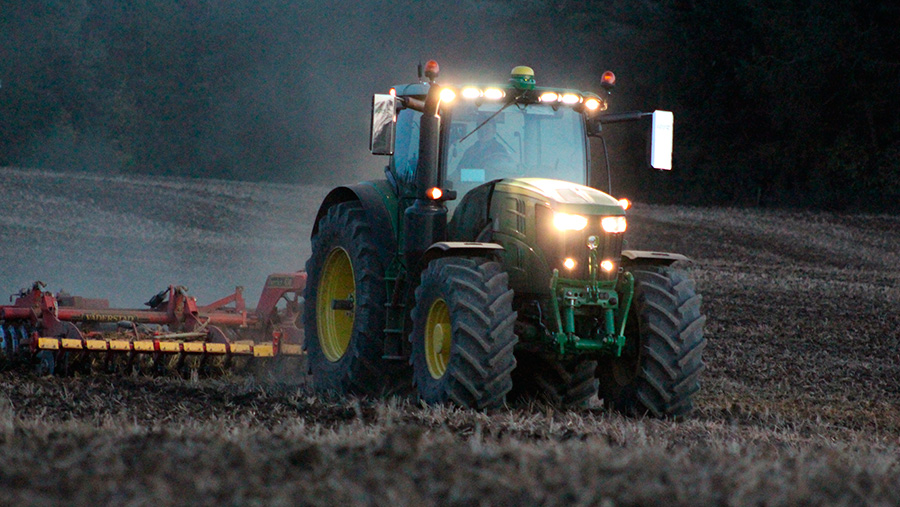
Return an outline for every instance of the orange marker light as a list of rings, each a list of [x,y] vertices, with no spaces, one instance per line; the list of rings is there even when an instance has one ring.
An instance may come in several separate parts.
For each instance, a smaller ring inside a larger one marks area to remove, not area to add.
[[[618,198],[618,203],[624,210],[628,210],[631,206],[631,204],[632,204],[630,200],[626,198],[620,198],[619,200]]]
[[[443,193],[441,189],[437,187],[434,187],[427,191],[428,196],[432,199],[436,200],[440,199],[442,197]]]
[[[439,73],[439,67],[438,63],[434,60],[429,60],[425,66],[424,72],[425,76],[432,80],[436,79]]]
[[[605,87],[607,86],[611,87],[615,85],[616,78],[613,72],[609,71],[605,71],[602,75],[601,80],[601,85]]]

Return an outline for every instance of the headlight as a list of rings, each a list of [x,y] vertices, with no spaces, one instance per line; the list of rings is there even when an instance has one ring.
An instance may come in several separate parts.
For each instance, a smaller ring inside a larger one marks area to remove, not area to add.
[[[553,221],[554,225],[557,229],[562,231],[573,230],[575,231],[582,230],[587,226],[588,220],[586,217],[579,215],[555,212]]]
[[[503,90],[496,88],[488,88],[484,90],[483,94],[486,99],[497,100],[501,99],[506,96]]]
[[[540,101],[543,102],[555,102],[559,100],[559,96],[557,93],[548,91],[548,92],[543,93],[540,97]]]
[[[451,102],[456,98],[456,93],[452,89],[448,88],[443,88],[440,92],[440,98],[442,102]]]
[[[611,216],[602,218],[601,223],[603,230],[609,233],[621,233],[625,232],[627,225],[626,218],[623,216]]]
[[[478,98],[482,96],[482,91],[477,88],[471,87],[466,87],[461,92],[462,96],[467,99],[474,99]]]

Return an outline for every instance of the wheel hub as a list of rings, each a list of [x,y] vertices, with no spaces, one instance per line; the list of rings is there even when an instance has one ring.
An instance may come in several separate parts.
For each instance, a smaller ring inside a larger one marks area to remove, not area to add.
[[[331,362],[335,362],[341,359],[347,351],[352,334],[355,311],[355,281],[352,264],[348,252],[339,246],[329,253],[324,265],[318,290],[317,311],[318,337],[321,348],[326,358]]]
[[[446,302],[442,299],[437,299],[430,307],[426,324],[425,349],[426,361],[430,375],[435,379],[440,379],[446,373],[451,354],[452,334],[449,311]]]

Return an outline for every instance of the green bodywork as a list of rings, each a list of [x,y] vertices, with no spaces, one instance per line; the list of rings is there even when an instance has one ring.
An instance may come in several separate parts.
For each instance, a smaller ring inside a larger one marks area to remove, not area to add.
[[[618,357],[625,343],[624,329],[627,315],[633,296],[633,276],[626,272],[603,276],[601,251],[583,248],[584,257],[575,259],[588,265],[584,278],[560,277],[560,270],[539,246],[542,242],[539,235],[548,233],[546,227],[542,230],[537,211],[543,206],[555,212],[571,213],[590,217],[623,216],[625,211],[611,196],[590,187],[563,181],[538,178],[523,178],[498,182],[494,187],[492,209],[497,212],[492,240],[504,246],[501,256],[506,271],[510,278],[510,287],[518,294],[535,301],[547,303],[549,326],[523,327],[532,332],[532,336],[519,336],[523,342],[537,340],[550,346],[556,352],[563,355],[587,352],[612,353]],[[620,251],[604,252],[618,269]],[[585,326],[583,320],[591,320],[593,325]],[[550,233],[564,234],[557,230]]]
[[[554,211],[589,216],[622,216],[625,212],[615,199],[604,193],[586,186],[563,181],[537,178],[523,178],[514,180],[502,180],[496,184],[493,190],[491,210],[494,216],[489,217],[499,222],[493,230],[493,240],[505,247],[503,254],[505,267],[510,277],[510,284],[517,292],[538,294],[548,292],[553,267],[538,246],[540,234],[548,232],[539,230],[537,214],[541,205]],[[473,240],[476,238],[457,238],[463,240]]]

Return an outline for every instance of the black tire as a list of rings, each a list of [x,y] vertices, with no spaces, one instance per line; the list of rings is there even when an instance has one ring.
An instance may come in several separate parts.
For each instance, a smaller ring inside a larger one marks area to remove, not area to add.
[[[592,398],[597,396],[599,383],[595,375],[597,360],[587,358],[579,358],[564,360],[533,353],[517,354],[517,368],[512,372],[513,384],[512,398],[518,401],[542,400],[554,406],[562,408],[581,408],[588,407]]]
[[[55,353],[49,350],[41,350],[36,355],[37,362],[36,367],[36,374],[42,376],[53,375],[56,368],[56,362]]]
[[[499,264],[488,260],[450,257],[431,261],[421,276],[421,282],[414,293],[416,303],[411,315],[413,325],[411,334],[413,375],[420,399],[430,404],[451,402],[464,408],[491,409],[503,406],[512,385],[510,374],[516,364],[513,351],[517,338],[513,331],[516,315],[512,309],[513,291],[508,288],[508,276]],[[449,328],[449,346],[444,332]]]
[[[410,385],[408,368],[401,361],[390,362],[383,359],[386,291],[384,280],[384,267],[380,259],[381,251],[386,248],[378,238],[389,231],[375,231],[360,203],[353,201],[338,204],[330,208],[320,221],[316,232],[312,239],[312,254],[306,265],[308,278],[305,293],[304,324],[308,366],[314,388],[320,393],[341,396],[352,394],[377,396],[397,393],[403,384]],[[333,280],[346,274],[347,298],[338,303],[319,300],[321,288],[327,289],[324,298],[342,284]],[[325,266],[327,262],[334,262],[337,267]],[[342,304],[345,308],[335,308],[335,304]],[[323,286],[323,275],[327,275]]]
[[[649,414],[656,417],[684,417],[693,410],[692,397],[699,389],[699,376],[705,368],[701,355],[706,343],[703,330],[706,317],[701,314],[701,296],[696,294],[693,281],[685,271],[671,267],[657,266],[638,266],[631,269],[635,279],[635,295],[626,325],[627,344],[621,357],[602,360],[597,370],[600,386],[600,396],[609,408],[626,414],[640,416]]]

